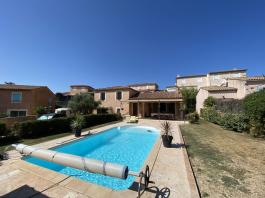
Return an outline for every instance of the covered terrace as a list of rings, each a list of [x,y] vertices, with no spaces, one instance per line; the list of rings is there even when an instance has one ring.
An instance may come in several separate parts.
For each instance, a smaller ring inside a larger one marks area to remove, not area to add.
[[[139,116],[137,117],[144,118],[162,119],[177,120],[182,120],[183,116],[183,112],[181,110],[181,104],[183,100],[182,99],[180,95],[176,92],[156,91],[158,92],[142,92],[135,96],[129,99],[129,109],[130,115]]]

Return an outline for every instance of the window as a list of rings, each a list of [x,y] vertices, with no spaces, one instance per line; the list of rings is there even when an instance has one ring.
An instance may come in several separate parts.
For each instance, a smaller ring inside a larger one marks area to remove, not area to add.
[[[106,99],[106,95],[105,92],[101,92],[100,95],[100,100],[104,101]]]
[[[22,100],[22,93],[20,92],[12,92],[11,97],[11,102],[14,103],[20,103]]]
[[[122,98],[122,92],[121,91],[117,91],[116,94],[116,98],[117,100],[121,100]]]
[[[19,117],[26,116],[26,111],[24,110],[18,111],[20,110],[11,110],[9,115],[11,116],[9,117]]]

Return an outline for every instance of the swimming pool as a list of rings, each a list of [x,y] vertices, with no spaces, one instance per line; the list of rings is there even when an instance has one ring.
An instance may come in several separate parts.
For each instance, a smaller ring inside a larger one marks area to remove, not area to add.
[[[159,136],[159,132],[155,128],[149,127],[127,125],[127,126],[118,127],[112,128],[97,134],[66,144],[50,149],[61,152],[105,161],[108,162],[116,163],[128,166],[130,171],[139,172],[144,164],[147,157]],[[50,162],[33,157],[26,157],[24,160],[28,162],[63,174],[72,176],[85,181],[100,185],[116,190],[123,190],[130,187],[135,179],[135,177],[129,175],[126,180],[116,178],[88,172],[68,167],[60,165]]]

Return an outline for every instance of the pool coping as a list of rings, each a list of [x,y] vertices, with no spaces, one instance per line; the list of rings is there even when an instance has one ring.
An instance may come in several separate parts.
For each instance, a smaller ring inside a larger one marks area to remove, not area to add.
[[[6,194],[14,191],[16,196],[20,196],[20,193],[27,193],[28,196],[33,197],[41,197],[42,194],[49,197],[88,197],[99,198],[106,197],[125,198],[137,197],[138,178],[135,178],[133,185],[129,189],[123,190],[114,190],[95,184],[90,183],[33,164],[31,164],[21,159],[21,156],[17,151],[10,151],[10,160],[4,161],[0,171],[0,183],[7,187],[0,190],[0,195],[6,195]],[[142,167],[142,171],[148,163],[150,167],[151,179],[154,183],[149,185],[150,189],[145,190],[141,196],[143,198],[147,198],[161,196],[162,189],[169,189],[170,193],[170,197],[176,197],[180,195],[184,198],[195,198],[200,197],[198,190],[196,187],[196,182],[190,166],[189,159],[187,155],[185,146],[178,146],[178,144],[184,144],[179,126],[181,124],[185,124],[185,122],[175,121],[170,121],[174,126],[173,134],[174,138],[173,142],[174,146],[171,148],[165,148],[162,144],[161,138],[158,138],[152,148]],[[90,132],[98,133],[111,128],[126,125],[130,125],[154,127],[161,133],[161,125],[162,121],[156,120],[152,120],[140,119],[138,124],[129,124],[125,122],[121,122],[84,131],[83,136],[79,138],[75,138],[71,135],[35,145],[35,146],[43,148],[50,148],[55,146],[59,146],[63,144],[87,137],[86,134]],[[32,190],[24,192],[17,188],[23,185],[30,186]]]
[[[185,149],[182,149],[184,157],[184,160],[185,166],[187,170],[187,175],[191,191],[191,196],[194,197],[201,197],[201,195],[198,183],[197,182],[195,174],[189,157],[188,154],[186,147],[186,145],[181,129],[179,125],[178,128],[180,132],[180,143],[184,145],[185,147]]]
[[[130,197],[136,197],[137,193],[136,188],[131,186],[127,189],[121,190],[115,190],[96,184],[84,181],[74,177],[67,175],[45,168],[25,161],[24,158],[27,158],[27,156],[23,156],[19,161],[19,167],[25,171],[33,174],[40,177],[46,176],[44,178],[60,186],[60,185],[71,190],[76,191],[89,197],[92,193],[94,197],[101,197],[110,193],[115,197],[123,196]],[[122,123],[113,124],[116,126],[110,125],[106,126],[97,128],[92,130],[87,130],[82,133],[87,133],[87,135],[82,136],[79,138],[73,138],[66,142],[61,144],[48,147],[48,149],[61,147],[67,144],[70,144],[76,141],[80,141],[84,138],[89,138],[91,131],[95,132],[91,136],[103,133],[113,128],[120,127],[128,125],[133,126],[141,126],[146,127],[144,126],[151,127],[146,125],[140,124],[132,124],[121,122]],[[153,146],[151,150],[143,164],[142,169],[141,167],[140,172],[145,170],[147,164],[150,168],[150,175],[152,172],[155,162],[157,156],[162,142],[160,137],[158,137]],[[135,179],[133,183],[138,182],[139,178],[135,177]],[[100,194],[98,195],[95,194],[95,189],[98,193],[100,190]],[[160,129],[153,127],[154,128],[160,133]],[[47,175],[52,175],[48,178]]]

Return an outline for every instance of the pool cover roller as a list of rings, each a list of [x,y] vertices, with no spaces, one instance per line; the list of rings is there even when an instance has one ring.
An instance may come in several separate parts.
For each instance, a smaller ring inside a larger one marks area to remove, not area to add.
[[[90,172],[95,173],[103,174],[103,175],[124,179],[126,179],[128,175],[129,169],[128,171],[128,166],[117,164],[102,161],[84,157],[63,153],[51,150],[42,149],[22,144],[13,144],[12,146],[18,151],[22,154],[27,155],[48,161],[58,164]]]

